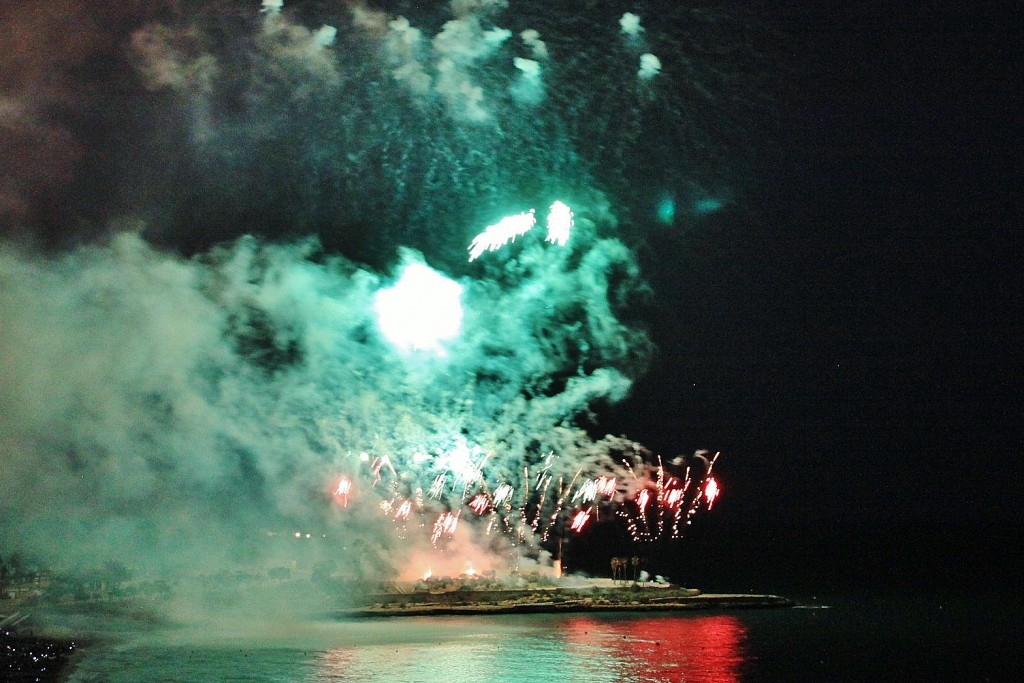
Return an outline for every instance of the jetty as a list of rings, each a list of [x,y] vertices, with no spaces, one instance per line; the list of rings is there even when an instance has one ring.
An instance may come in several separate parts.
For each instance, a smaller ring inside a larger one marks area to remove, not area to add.
[[[367,596],[363,604],[338,610],[332,615],[337,618],[399,616],[478,615],[545,613],[692,611],[780,608],[795,606],[793,601],[782,596],[763,594],[706,594],[696,589],[662,585],[655,587],[636,584],[625,586],[604,586],[600,585],[519,589],[493,589],[479,590],[462,588],[446,591],[383,592]]]

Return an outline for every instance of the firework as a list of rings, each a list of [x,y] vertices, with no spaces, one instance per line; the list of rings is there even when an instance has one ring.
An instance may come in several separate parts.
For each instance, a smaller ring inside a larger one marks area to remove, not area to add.
[[[500,484],[494,493],[494,506],[500,506],[508,504],[512,499],[514,491],[513,487],[508,484]]]
[[[457,528],[459,519],[459,513],[446,512],[439,515],[434,523],[431,538],[431,542],[436,546],[444,534],[450,536],[454,534]]]
[[[404,500],[398,507],[395,513],[394,518],[397,520],[408,520],[412,510],[412,502],[408,500]]]
[[[648,489],[643,489],[638,496],[636,500],[637,506],[642,514],[646,512],[647,507],[650,501],[650,493]]]
[[[591,508],[578,511],[573,517],[570,528],[577,533],[581,532],[584,527],[589,520],[592,512]]]
[[[531,230],[536,223],[535,211],[531,208],[528,212],[506,217],[497,223],[489,226],[473,239],[468,249],[470,253],[469,261],[473,261],[486,251],[493,251]]]
[[[617,66],[593,77],[601,87],[595,110],[570,113],[553,99],[531,109],[504,106],[521,73],[496,52],[503,31],[484,3],[460,3],[455,22],[430,21],[441,32],[430,37],[404,19],[356,6],[343,31],[320,25],[309,12],[283,12],[282,0],[261,0],[265,21],[237,21],[227,2],[191,22],[119,22],[142,29],[113,40],[134,88],[162,93],[157,97],[123,99],[145,130],[181,118],[180,137],[206,169],[181,187],[141,193],[143,205],[121,207],[125,216],[161,216],[161,207],[176,207],[155,230],[113,230],[108,239],[38,259],[11,244],[0,253],[0,303],[13,416],[8,469],[16,473],[46,472],[46,491],[78,486],[96,494],[87,506],[62,507],[63,497],[38,495],[18,477],[0,477],[0,500],[19,515],[26,545],[45,555],[65,552],[36,531],[73,526],[81,536],[71,549],[77,557],[139,547],[138,564],[171,570],[200,557],[211,565],[248,557],[244,530],[256,521],[290,535],[293,523],[320,525],[339,543],[321,550],[346,557],[346,570],[360,575],[409,551],[479,542],[535,559],[551,552],[567,530],[625,520],[639,541],[681,533],[694,515],[718,504],[719,490],[706,480],[715,461],[685,476],[625,437],[598,434],[596,409],[626,397],[654,350],[628,308],[647,288],[634,250],[617,236],[615,203],[581,162],[572,131],[602,129],[590,117],[636,110],[635,73]],[[276,191],[210,193],[218,178],[241,176],[268,140],[288,140],[288,152],[251,182]],[[254,233],[201,254],[195,235],[230,236],[198,227],[180,243],[162,230],[206,216],[220,227],[255,222]],[[526,48],[551,77],[577,81],[579,60],[558,64],[556,53],[543,57],[534,30]],[[207,113],[235,100],[246,103],[246,121],[230,116],[179,117],[181,108]],[[178,546],[185,528],[192,539],[213,539],[201,554],[156,554]],[[54,420],[60,423],[57,450],[73,455],[74,467],[41,469],[52,460]],[[288,235],[316,226],[322,237],[274,242],[274,226],[289,226]],[[212,211],[171,201],[178,195],[215,200]],[[451,70],[453,38],[471,42]],[[49,109],[38,102],[18,113],[47,118]],[[147,233],[165,235],[166,250],[146,244]],[[571,192],[577,212],[548,193]],[[451,264],[473,236],[467,247],[472,266]],[[70,354],[90,362],[60,365]]]
[[[716,454],[710,461],[700,451],[692,457],[697,464],[696,475],[694,468],[686,466],[681,478],[669,473],[659,457],[657,467],[650,468],[654,476],[642,477],[626,462],[624,466],[643,486],[632,501],[628,501],[617,509],[617,514],[625,520],[628,532],[633,540],[639,542],[649,542],[663,537],[680,538],[703,505],[709,511],[720,492],[717,482],[710,475],[720,454]]]
[[[680,488],[667,488],[663,494],[663,504],[666,508],[674,510],[679,508],[684,498],[684,489]]]
[[[405,531],[407,522],[435,510],[432,524],[421,519],[419,526],[431,528],[430,543],[442,551],[459,526],[463,507],[475,513],[467,519],[487,518],[472,524],[486,535],[503,534],[516,544],[543,548],[563,527],[578,534],[594,519],[599,521],[602,507],[623,520],[630,537],[636,542],[651,542],[661,538],[680,538],[699,510],[711,510],[722,489],[711,475],[718,456],[710,460],[699,455],[693,456],[697,465],[672,473],[659,456],[653,463],[646,462],[641,453],[621,460],[615,469],[621,477],[608,473],[585,476],[585,467],[577,467],[570,475],[562,469],[567,464],[552,451],[543,454],[532,473],[528,466],[522,469],[521,496],[516,498],[516,486],[486,471],[488,462],[499,460],[463,439],[456,439],[450,451],[430,457],[410,457],[410,468],[398,470],[389,457],[360,454],[366,478],[375,488],[391,490],[390,496],[378,501],[381,513]],[[343,476],[333,491],[341,506],[347,507],[354,482]],[[408,481],[414,475],[428,477],[427,490]],[[478,490],[470,496],[467,492],[470,485]],[[448,508],[436,513],[438,505]],[[681,466],[678,458],[672,466]]]
[[[468,506],[479,515],[485,514],[489,509],[491,504],[486,494],[480,493],[475,496],[469,501]]]
[[[334,496],[343,507],[348,507],[349,495],[351,491],[352,483],[350,479],[344,477],[339,480],[337,487],[334,492]]]
[[[546,241],[563,247],[568,241],[571,229],[573,225],[573,213],[569,207],[560,201],[556,201],[551,205],[547,220],[548,233]]]
[[[512,216],[507,216],[495,224],[489,226],[472,240],[468,249],[470,253],[468,261],[472,262],[488,251],[494,251],[532,230],[536,224],[535,210],[531,209]],[[560,246],[567,245],[574,222],[572,210],[561,201],[556,201],[551,205],[547,218],[547,231],[546,242]]]
[[[707,501],[707,509],[711,509],[715,500],[721,491],[717,482],[714,478],[709,478],[704,489],[704,496]]]

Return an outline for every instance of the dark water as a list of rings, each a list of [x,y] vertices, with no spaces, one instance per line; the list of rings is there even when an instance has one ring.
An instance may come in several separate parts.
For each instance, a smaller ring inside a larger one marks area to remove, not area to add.
[[[69,680],[79,683],[210,681],[265,682],[384,681],[433,683],[656,682],[944,680],[981,681],[1019,680],[1020,631],[1019,605],[1000,597],[945,599],[935,596],[825,601],[827,606],[698,614],[663,613],[641,616],[610,614],[376,619],[352,622],[279,623],[264,627],[235,623],[140,636],[86,650]]]
[[[746,629],[745,662],[740,680],[775,681],[1021,681],[1021,627],[1020,602],[1009,595],[980,592],[975,594],[879,595],[859,595],[826,601],[830,608],[782,610],[774,613],[757,612],[739,616]]]

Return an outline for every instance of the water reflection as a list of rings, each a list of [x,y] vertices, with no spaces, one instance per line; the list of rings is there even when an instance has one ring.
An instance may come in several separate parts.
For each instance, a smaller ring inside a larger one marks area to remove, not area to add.
[[[647,681],[685,681],[689,683],[729,683],[737,681],[744,655],[742,647],[746,629],[737,618],[726,615],[694,617],[662,617],[607,621],[584,617],[567,619],[563,627],[567,635],[567,650],[588,657],[593,657],[618,670],[620,680]]]
[[[412,681],[445,683],[482,681],[515,683],[574,682],[724,683],[738,681],[744,653],[745,628],[737,618],[726,615],[708,616],[662,616],[647,618],[626,618],[610,616],[519,617],[503,619],[470,619],[447,623],[437,642],[395,642],[339,647],[321,652],[313,681]]]

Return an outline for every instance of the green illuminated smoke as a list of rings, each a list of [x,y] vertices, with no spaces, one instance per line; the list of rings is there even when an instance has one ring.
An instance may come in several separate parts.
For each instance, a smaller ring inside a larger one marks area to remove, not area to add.
[[[659,202],[657,208],[657,214],[659,221],[665,224],[670,225],[675,221],[675,200],[671,197],[666,197]]]
[[[361,554],[335,557],[366,573],[400,562],[405,545],[373,504],[379,490],[341,516],[331,507],[329,484],[366,454],[389,454],[405,488],[430,483],[440,457],[465,440],[491,454],[487,476],[522,488],[523,470],[554,450],[561,473],[603,469],[622,441],[589,438],[592,412],[624,396],[647,363],[648,337],[623,321],[643,286],[634,254],[618,237],[613,207],[632,195],[607,196],[607,187],[631,189],[624,165],[649,169],[642,150],[662,144],[644,124],[643,112],[664,114],[665,131],[684,131],[709,150],[703,131],[719,130],[718,103],[747,101],[750,88],[677,53],[694,41],[716,42],[727,17],[689,22],[644,15],[643,52],[657,55],[662,71],[646,82],[637,77],[639,25],[624,36],[616,17],[575,16],[546,2],[460,3],[402,18],[367,5],[265,2],[266,13],[213,1],[168,11],[143,3],[99,5],[82,0],[44,15],[15,3],[1,20],[27,47],[0,54],[0,71],[21,74],[2,98],[10,154],[1,162],[0,217],[6,234],[26,235],[25,242],[76,247],[39,254],[4,240],[0,249],[0,540],[8,549],[83,568],[116,556],[133,567],[163,570],[271,562],[263,532],[299,528],[323,531]],[[411,262],[421,263],[461,287],[461,325],[442,320],[428,341],[399,336],[398,347],[381,332],[378,304]],[[534,230],[507,249],[465,263],[471,237],[514,207],[548,207],[560,197],[578,213],[570,240],[557,249]],[[708,126],[693,111],[694,101],[705,103]],[[54,41],[55,24],[77,41]]]
[[[411,252],[392,280],[339,258],[313,260],[316,244],[270,245],[248,238],[188,261],[155,251],[133,235],[121,235],[109,246],[84,248],[52,261],[6,249],[0,252],[0,309],[4,317],[0,445],[5,463],[0,515],[17,523],[4,525],[5,542],[58,562],[97,563],[113,555],[134,567],[165,571],[270,561],[260,539],[263,530],[312,529],[348,546],[359,541],[376,552],[348,558],[357,574],[395,563],[425,538],[403,536],[375,502],[428,489],[451,453],[468,444],[489,456],[485,474],[492,489],[503,482],[523,491],[523,470],[555,451],[553,472],[604,471],[618,441],[594,442],[578,420],[601,402],[620,399],[643,364],[647,339],[618,320],[610,303],[638,275],[631,254],[617,241],[595,237],[592,222],[583,219],[569,246],[554,249],[539,239],[523,242],[515,262],[491,263],[481,277],[445,278]],[[392,483],[373,489],[364,478],[351,496],[358,501],[339,516],[330,495],[340,475],[367,473],[362,455],[387,456],[396,473]],[[394,315],[434,328],[430,340],[398,335],[387,316]],[[428,499],[422,517],[462,506],[462,490],[447,488],[439,500]],[[413,308],[404,311],[390,298],[411,285]],[[337,546],[325,544],[320,552],[337,556]]]
[[[709,197],[698,200],[694,202],[693,207],[694,212],[698,214],[708,214],[713,213],[719,210],[723,207],[723,202],[718,199]]]

